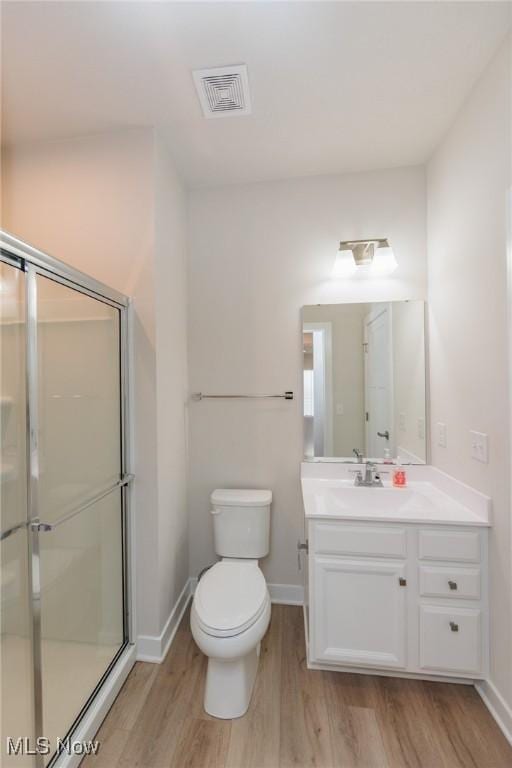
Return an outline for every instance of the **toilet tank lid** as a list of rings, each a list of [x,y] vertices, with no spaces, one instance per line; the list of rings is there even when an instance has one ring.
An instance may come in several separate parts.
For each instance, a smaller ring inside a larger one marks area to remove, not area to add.
[[[252,506],[254,507],[271,505],[272,499],[272,491],[268,490],[240,489],[215,489],[210,498],[212,505],[219,506]]]

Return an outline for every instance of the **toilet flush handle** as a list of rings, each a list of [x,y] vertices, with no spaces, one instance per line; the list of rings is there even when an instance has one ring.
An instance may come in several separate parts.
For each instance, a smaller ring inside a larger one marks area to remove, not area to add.
[[[221,513],[221,510],[219,509],[211,509],[210,511],[212,515],[217,515]]]

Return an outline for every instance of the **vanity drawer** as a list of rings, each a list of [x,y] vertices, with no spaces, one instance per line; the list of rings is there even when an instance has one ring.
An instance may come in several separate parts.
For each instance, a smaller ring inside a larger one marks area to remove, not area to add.
[[[464,531],[431,529],[421,529],[419,533],[419,558],[425,560],[443,560],[465,562],[480,562],[480,535],[478,531]]]
[[[472,599],[476,600],[480,599],[481,587],[480,589],[481,576],[479,567],[458,567],[430,565],[420,565],[420,596]]]
[[[457,608],[453,610],[449,607],[430,605],[422,605],[420,609],[420,665],[422,669],[454,673],[479,675],[481,671],[481,613],[479,609]]]
[[[404,559],[407,554],[407,544],[406,529],[389,526],[376,526],[369,524],[360,525],[354,524],[317,522],[315,526],[314,533],[314,547],[315,553],[333,555],[349,555],[390,557]]]

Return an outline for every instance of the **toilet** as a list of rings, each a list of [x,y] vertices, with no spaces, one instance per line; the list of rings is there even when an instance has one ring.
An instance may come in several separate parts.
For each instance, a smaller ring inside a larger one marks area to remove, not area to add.
[[[273,493],[268,490],[251,490],[217,489],[211,495],[211,512],[213,519],[215,551],[222,559],[206,571],[198,583],[194,596],[191,612],[191,630],[196,643],[208,659],[204,706],[207,713],[221,719],[239,718],[245,714],[249,706],[258,665],[260,643],[269,625],[271,612],[270,598],[265,579],[257,561],[269,553],[270,509]]]

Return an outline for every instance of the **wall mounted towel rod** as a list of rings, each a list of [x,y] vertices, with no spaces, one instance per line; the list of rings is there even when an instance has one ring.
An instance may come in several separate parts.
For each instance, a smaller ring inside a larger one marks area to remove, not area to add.
[[[279,398],[289,400],[294,400],[294,393],[291,391],[287,391],[281,394],[214,394],[192,393],[191,398],[196,401],[200,401],[204,399],[256,399]]]

